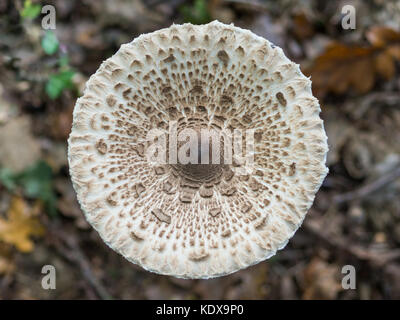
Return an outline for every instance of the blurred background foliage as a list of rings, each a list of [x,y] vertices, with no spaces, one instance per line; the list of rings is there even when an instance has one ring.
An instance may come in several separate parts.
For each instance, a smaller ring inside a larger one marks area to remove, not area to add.
[[[400,83],[399,72],[400,50],[400,2],[393,0],[344,1],[302,0],[209,0],[98,0],[70,1],[0,0],[0,298],[9,299],[283,299],[400,299],[400,109]],[[136,36],[178,23],[189,22],[200,25],[215,19],[249,29],[277,45],[312,78],[314,93],[320,100],[330,147],[327,161],[330,171],[304,223],[286,248],[271,259],[229,276],[210,280],[184,280],[152,274],[126,261],[107,247],[85,221],[69,179],[66,149],[75,101],[82,93],[85,83],[103,61],[116,52],[121,44],[131,41]],[[53,264],[57,270],[57,290],[47,291],[40,287],[40,271],[44,264]],[[341,286],[341,267],[348,264],[354,265],[357,271],[357,290],[343,290]],[[41,28],[42,6],[50,4],[56,8],[56,30],[46,30]],[[342,7],[349,4],[356,8],[356,30],[345,30],[341,27]]]

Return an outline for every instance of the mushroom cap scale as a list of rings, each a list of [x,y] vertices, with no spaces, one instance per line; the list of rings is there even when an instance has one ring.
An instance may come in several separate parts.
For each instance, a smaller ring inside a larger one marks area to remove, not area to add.
[[[86,218],[110,247],[132,262],[152,272],[184,278],[209,278],[225,275],[267,259],[284,247],[300,226],[328,170],[325,165],[328,147],[318,101],[311,93],[311,81],[301,73],[299,66],[288,59],[280,48],[247,30],[215,21],[205,25],[182,24],[142,35],[121,47],[115,55],[103,62],[95,74],[88,80],[83,96],[78,99],[74,110],[72,130],[69,139],[68,154],[72,181]],[[178,132],[190,127],[198,133],[201,128],[254,130],[254,162],[237,164],[150,164],[145,155],[148,148],[147,133],[154,128],[167,132],[171,121],[177,122]]]

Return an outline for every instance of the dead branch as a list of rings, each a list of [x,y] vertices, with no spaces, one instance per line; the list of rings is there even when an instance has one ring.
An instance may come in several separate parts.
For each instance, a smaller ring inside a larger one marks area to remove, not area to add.
[[[268,8],[262,3],[258,1],[254,1],[236,0],[224,0],[224,2],[229,3],[231,3],[239,5],[249,9],[256,10],[254,11],[268,12]]]
[[[304,223],[304,227],[311,233],[319,238],[330,246],[335,248],[357,258],[359,260],[365,261],[369,261],[371,265],[378,268],[382,267],[391,261],[395,260],[400,258],[400,249],[391,250],[386,252],[379,253],[370,249],[364,248],[357,245],[351,244],[343,238],[336,237],[332,235],[325,232],[321,225],[318,221],[310,219],[306,219]]]
[[[384,175],[373,181],[368,183],[356,190],[337,195],[333,197],[333,201],[337,204],[345,203],[352,200],[361,199],[366,197],[376,191],[391,183],[400,177],[400,166],[394,170]]]
[[[76,239],[69,237],[61,230],[56,230],[58,231],[51,234],[62,242],[54,242],[53,244],[62,255],[68,260],[73,263],[77,265],[81,271],[84,278],[95,291],[100,298],[104,300],[109,300],[113,299],[101,282],[95,275],[92,271],[90,264],[86,256],[81,249]]]

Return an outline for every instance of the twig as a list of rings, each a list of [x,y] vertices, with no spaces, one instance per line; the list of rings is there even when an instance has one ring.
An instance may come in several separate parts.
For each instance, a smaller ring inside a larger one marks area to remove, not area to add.
[[[359,260],[370,261],[373,266],[377,267],[381,267],[393,260],[400,258],[400,249],[392,250],[388,252],[378,253],[371,250],[363,248],[359,246],[353,244],[349,244],[345,239],[332,236],[324,231],[315,219],[306,219],[304,223],[304,227],[310,232],[331,246],[347,253],[355,257]]]
[[[383,105],[387,106],[398,107],[400,102],[400,95],[396,92],[391,91],[387,92],[378,92],[369,94],[364,97],[355,100],[351,102],[346,105],[346,109],[353,115],[353,120],[360,120],[371,107]],[[354,107],[357,106],[357,108]]]
[[[6,294],[8,294],[9,293],[5,290],[9,288],[12,281],[12,276],[11,278],[10,274],[7,274],[0,278],[0,291],[2,294],[1,300],[2,299],[6,299]]]
[[[394,170],[380,177],[374,181],[368,183],[356,190],[337,195],[333,197],[333,201],[338,204],[346,202],[357,199],[361,199],[366,197],[372,193],[380,189],[386,185],[393,182],[400,177],[400,166]]]
[[[59,230],[53,235],[61,240],[63,244],[54,243],[58,250],[70,261],[74,263],[79,267],[81,271],[83,276],[95,291],[101,299],[106,300],[111,300],[112,296],[108,292],[107,290],[94,274],[91,269],[90,264],[87,258],[80,248],[78,242],[74,239],[68,236],[62,231]]]
[[[369,95],[366,97],[365,102],[369,105],[373,105],[377,103],[378,102],[383,102],[390,105],[397,106],[400,100],[399,94],[396,92],[378,92]]]
[[[175,6],[173,5],[179,4],[179,5],[183,3],[185,1],[183,0],[171,0],[173,1],[167,0],[146,0],[148,1],[144,1],[143,3],[146,7],[151,8],[160,4],[162,4],[164,3],[170,6]]]
[[[224,2],[228,3],[232,3],[247,7],[250,9],[267,12],[268,10],[267,6],[265,4],[258,2],[260,1],[255,1],[237,0],[224,0]]]

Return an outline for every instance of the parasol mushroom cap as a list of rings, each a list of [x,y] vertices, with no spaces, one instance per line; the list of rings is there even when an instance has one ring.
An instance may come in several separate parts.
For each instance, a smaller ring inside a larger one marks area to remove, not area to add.
[[[288,59],[280,48],[247,30],[215,21],[205,25],[177,25],[141,36],[122,46],[115,55],[103,62],[97,71],[88,81],[83,96],[76,102],[68,152],[71,178],[81,206],[87,219],[109,246],[130,261],[152,272],[184,278],[208,278],[226,275],[269,258],[285,246],[301,224],[328,170],[325,165],[328,146],[318,101],[311,93],[311,81],[301,73],[299,66]],[[198,132],[200,128],[254,130],[253,162],[210,164],[154,163],[147,160],[146,151],[149,147],[147,136],[151,130],[157,129],[167,133],[172,122],[176,122],[178,133],[190,127]]]

